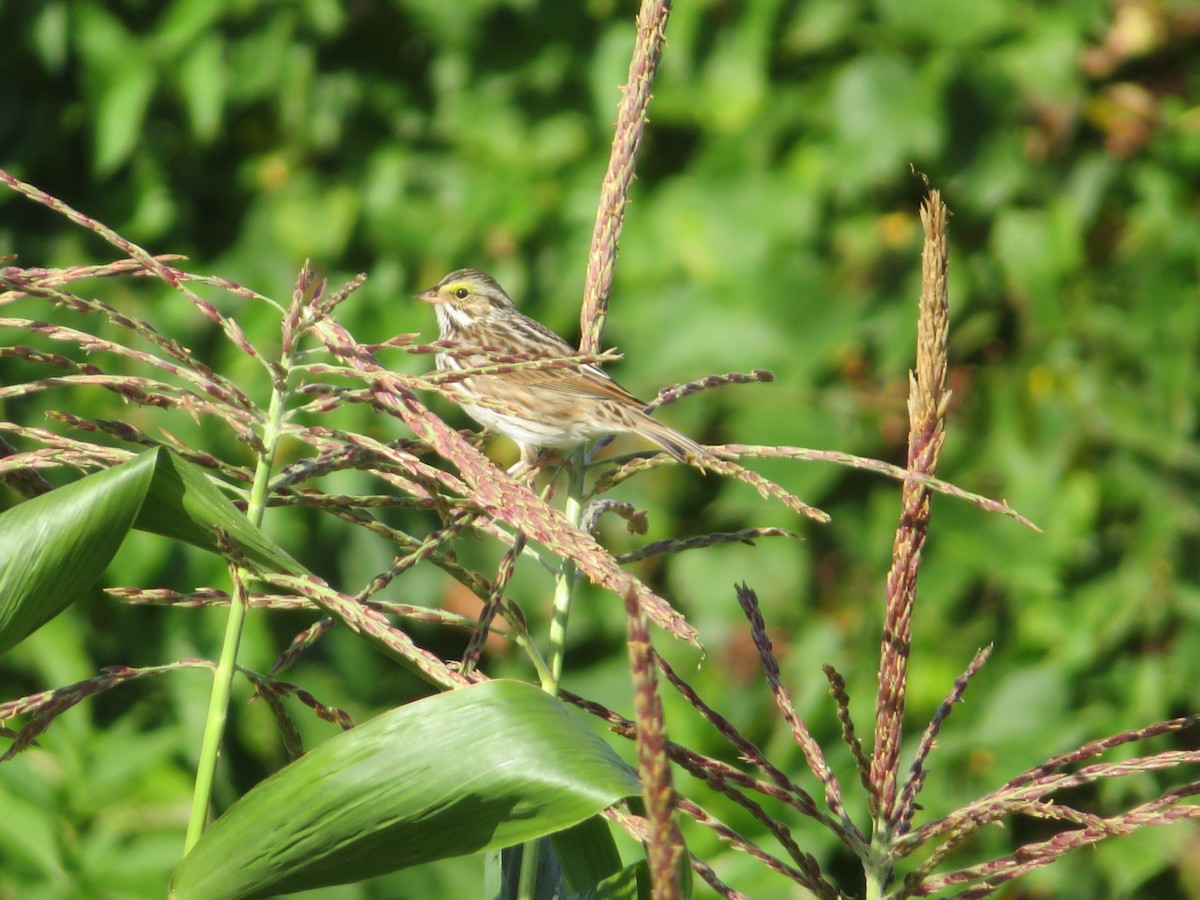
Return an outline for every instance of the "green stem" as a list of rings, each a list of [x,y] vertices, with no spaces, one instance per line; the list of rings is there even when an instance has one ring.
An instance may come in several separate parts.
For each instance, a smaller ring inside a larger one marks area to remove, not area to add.
[[[517,894],[518,900],[534,900],[536,889],[537,872],[540,862],[540,853],[542,838],[524,842],[521,857],[521,870]]]
[[[563,558],[556,578],[553,610],[549,634],[549,661],[551,684],[545,689],[553,695],[557,695],[565,657],[567,629],[571,604],[578,577],[577,568],[573,560]],[[585,474],[583,454],[580,449],[573,453],[568,465],[569,481],[564,512],[572,526],[578,527],[581,520]]]
[[[865,900],[883,900],[886,886],[891,869],[890,859],[887,846],[889,833],[885,822],[880,818],[873,822],[872,835],[867,857],[863,859],[865,879]]]
[[[226,722],[237,658],[247,607],[243,590],[238,589],[230,605],[220,657],[215,672],[198,764],[184,852],[189,852],[203,833],[207,821],[218,759]],[[247,517],[256,526],[261,525],[266,507],[267,490],[279,437],[281,433],[286,402],[286,387],[278,384],[272,392],[263,435],[264,453],[258,458],[253,485],[248,502]],[[247,573],[240,572],[238,578],[244,577]]]
[[[578,579],[578,570],[573,560],[562,557],[555,581],[554,605],[549,634],[549,670],[540,672],[542,689],[554,696],[558,694],[565,657],[567,629],[571,604]],[[572,525],[578,527],[582,515],[586,472],[582,447],[572,453],[567,468],[569,481],[564,513]],[[543,838],[524,843],[518,891],[518,900],[530,900],[534,897]]]
[[[533,665],[537,674],[540,685],[544,691],[553,694],[555,682],[550,669],[527,632],[514,629],[509,636],[512,641],[525,652]]]

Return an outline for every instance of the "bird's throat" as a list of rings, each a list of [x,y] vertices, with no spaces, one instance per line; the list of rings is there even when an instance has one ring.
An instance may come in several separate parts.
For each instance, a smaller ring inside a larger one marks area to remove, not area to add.
[[[468,328],[471,324],[472,318],[468,312],[449,303],[441,303],[435,307],[440,332],[443,338],[450,338],[456,333]]]

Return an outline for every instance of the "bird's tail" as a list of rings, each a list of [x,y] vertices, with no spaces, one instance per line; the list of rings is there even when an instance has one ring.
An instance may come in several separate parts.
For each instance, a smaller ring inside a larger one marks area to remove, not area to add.
[[[695,466],[703,471],[702,461],[713,458],[711,453],[691,438],[658,421],[647,414],[641,414],[637,423],[636,432],[658,445],[678,460]]]

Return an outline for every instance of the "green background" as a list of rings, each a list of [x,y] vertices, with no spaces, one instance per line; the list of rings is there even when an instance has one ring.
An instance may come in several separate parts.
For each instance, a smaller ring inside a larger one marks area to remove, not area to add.
[[[951,206],[951,387],[954,391],[940,476],[1004,500],[1045,529],[1041,535],[957,501],[936,497],[914,625],[909,735],[917,733],[978,647],[994,641],[995,654],[941,733],[918,825],[1083,741],[1196,710],[1200,662],[1197,248],[1200,244],[1200,23],[1192,3],[842,0],[679,3],[673,14],[618,261],[605,342],[626,354],[612,371],[639,396],[713,372],[772,368],[777,381],[700,394],[663,413],[664,420],[706,442],[801,445],[902,462],[919,281],[921,171]],[[305,257],[336,284],[360,271],[370,278],[338,316],[362,342],[436,330],[429,309],[408,298],[460,265],[490,270],[526,311],[574,339],[596,201],[633,39],[633,4],[520,0],[55,2],[1,6],[0,165],[155,252],[187,253],[189,266],[284,300]],[[899,507],[896,484],[825,464],[771,461],[753,466],[834,516],[816,527],[736,484],[673,469],[625,484],[615,495],[650,511],[651,538],[779,524],[806,537],[702,550],[638,568],[700,628],[708,657],[666,647],[681,673],[790,772],[804,764],[772,705],[732,591],[743,578],[758,591],[797,704],[857,798],[819,665],[829,661],[846,676],[860,732],[870,735],[886,571]],[[0,897],[158,897],[180,850],[208,676],[185,672],[100,697],[63,716],[35,749],[0,768]],[[216,652],[223,613],[122,607],[97,592],[0,661],[0,700],[85,678],[107,664],[148,664]],[[1111,842],[1028,878],[1013,896],[1200,896],[1196,831],[1187,824]],[[349,635],[331,635],[288,678],[361,718],[424,690]],[[585,591],[575,614],[565,687],[630,712],[620,601]],[[88,285],[88,289],[177,337],[262,400],[269,385],[177,296],[145,280]],[[8,192],[0,195],[0,250],[30,267],[112,259],[96,237]],[[314,518],[280,512],[267,525],[293,555],[350,590],[389,564],[389,549]],[[106,583],[187,588],[224,578],[213,561],[138,535],[114,564]],[[264,709],[236,704],[218,803],[225,805],[284,759]],[[434,866],[320,897],[473,896],[480,876],[476,864]],[[787,883],[693,828],[690,847],[747,896],[783,896]],[[44,428],[44,406],[98,416],[144,415],[84,391],[11,404],[4,418]],[[261,670],[312,617],[253,615],[241,659]],[[1113,812],[1155,796],[1170,777],[1139,776],[1070,798],[1090,811]],[[408,573],[392,599],[475,611],[435,569]],[[667,703],[672,738],[714,756],[732,753],[681,701]],[[264,309],[216,292],[208,295],[268,349],[279,330]],[[853,866],[811,822],[793,821],[797,840],[857,889]],[[1047,832],[1025,822],[978,840],[960,860],[981,860]],[[512,593],[535,623],[549,606],[549,578],[524,566]],[[206,449],[246,462],[231,437],[181,421],[179,429]],[[502,549],[481,537],[459,546],[461,559],[490,574]],[[393,423],[352,409],[339,422],[385,439],[401,436]],[[463,635],[417,627],[418,640],[449,657],[462,653]],[[754,821],[684,784],[734,827],[762,840]],[[500,647],[487,660],[488,672],[530,677],[519,659]],[[432,515],[412,513],[396,523],[420,535],[437,526]],[[610,523],[602,536],[618,552],[641,543]],[[430,359],[396,355],[396,367],[418,372]],[[490,449],[507,466],[516,450],[501,438]],[[470,424],[448,403],[430,400],[453,424]],[[310,744],[333,727],[304,721]],[[38,377],[10,365],[5,381]]]

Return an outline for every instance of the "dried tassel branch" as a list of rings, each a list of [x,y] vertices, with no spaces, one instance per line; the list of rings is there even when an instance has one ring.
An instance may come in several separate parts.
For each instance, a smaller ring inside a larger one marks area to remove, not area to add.
[[[897,795],[898,770],[911,638],[911,619],[915,602],[918,569],[929,526],[931,489],[907,480],[902,488],[902,511],[894,542],[892,568],[887,577],[886,606],[876,706],[875,740],[870,780],[881,819],[878,825],[890,831],[898,824]],[[946,388],[948,320],[946,208],[937,190],[932,190],[920,213],[926,236],[922,257],[922,289],[919,308],[916,372],[910,374],[908,470],[933,476],[944,437],[944,413],[950,396]]]

